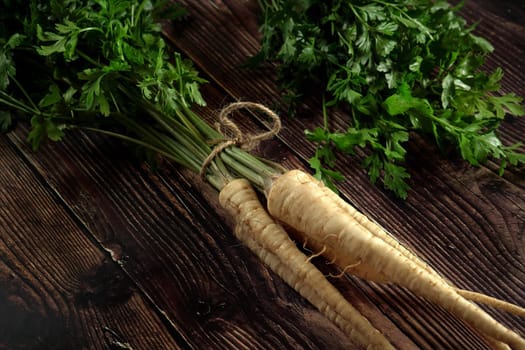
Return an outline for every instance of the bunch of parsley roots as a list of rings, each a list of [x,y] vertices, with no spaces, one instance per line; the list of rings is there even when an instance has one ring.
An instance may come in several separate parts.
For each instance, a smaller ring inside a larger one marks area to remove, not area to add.
[[[343,205],[337,195],[306,174],[294,174],[289,182],[278,180],[288,174],[281,166],[260,158],[234,144],[213,152],[229,138],[211,127],[192,110],[192,106],[206,104],[198,89],[205,81],[189,61],[166,44],[161,33],[161,20],[184,21],[186,10],[167,0],[148,1],[74,0],[29,1],[5,0],[0,9],[0,130],[9,131],[18,119],[31,124],[27,140],[35,151],[47,140],[59,141],[72,129],[99,133],[120,139],[148,159],[165,158],[201,175],[221,194],[221,201],[237,222],[235,234],[278,274],[342,328],[360,330],[354,340],[363,344],[372,339],[388,349],[388,342],[340,295],[292,242],[273,216],[295,228],[312,229],[319,223],[336,221],[318,219],[310,224],[305,209],[294,207],[295,203],[311,203],[316,212],[363,222],[363,218]],[[310,162],[318,177],[331,186],[341,175],[332,169],[337,152],[352,153],[355,147],[365,148],[369,154],[364,163],[373,182],[382,177],[384,185],[401,197],[406,197],[408,175],[402,164],[406,155],[405,145],[412,130],[431,136],[441,146],[454,145],[468,162],[478,164],[489,157],[501,159],[501,168],[525,161],[525,156],[517,152],[518,145],[504,146],[498,138],[495,130],[506,114],[521,115],[525,113],[517,95],[498,95],[501,69],[489,74],[480,69],[485,55],[493,49],[487,41],[474,35],[452,7],[441,1],[412,0],[398,1],[262,1],[262,48],[253,61],[272,59],[276,64],[283,89],[292,106],[313,91],[303,91],[304,86],[320,86],[324,125],[307,133],[307,137],[318,144],[317,152]],[[425,269],[420,261],[401,248],[379,228],[371,224],[361,224],[359,234],[372,236],[379,245],[350,251],[361,262],[360,254],[372,257],[366,274],[388,278],[411,275],[379,270],[379,266],[402,268],[403,264],[375,263],[385,258],[381,246],[399,253],[410,267]],[[329,130],[329,109],[341,108],[350,114],[350,124],[344,132]],[[489,321],[483,329],[501,341],[521,345],[523,338],[500,329],[497,321]],[[296,201],[280,198],[277,190],[272,191],[278,181],[284,182],[282,193],[298,185]],[[267,195],[268,212],[260,204],[252,186]],[[316,234],[327,237],[346,232],[348,227],[331,234],[323,225]],[[333,246],[333,258],[352,263]],[[286,217],[297,210],[303,213],[293,217]],[[326,209],[314,204],[325,201]],[[492,334],[492,326],[502,332]]]

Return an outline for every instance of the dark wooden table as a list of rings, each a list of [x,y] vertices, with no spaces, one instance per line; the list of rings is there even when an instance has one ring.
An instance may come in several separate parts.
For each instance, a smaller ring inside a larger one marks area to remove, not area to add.
[[[166,162],[155,171],[130,159],[125,149],[113,140],[81,133],[72,133],[63,144],[49,144],[36,155],[25,143],[27,128],[22,124],[14,131],[0,138],[0,349],[354,349],[345,336],[301,297],[264,266],[234,238],[229,223],[220,216],[215,193],[194,176]],[[459,160],[444,160],[433,146],[417,138],[408,146],[412,188],[407,201],[399,201],[369,182],[358,157],[341,160],[338,166],[348,177],[340,186],[342,195],[427,260],[435,268],[459,286],[525,305],[525,181],[523,169],[510,169],[500,178],[497,163],[474,168]],[[232,100],[259,101],[275,108],[281,104],[270,67],[252,72],[241,66],[258,48],[257,4],[255,0],[194,1],[184,1],[192,20],[183,30],[167,26],[166,33],[172,43],[194,61],[210,81],[203,92],[210,105],[198,112],[212,119],[220,108]],[[398,287],[376,285],[347,276],[333,280],[347,298],[401,349],[489,349],[477,332],[441,309]],[[470,0],[462,12],[470,22],[480,21],[477,33],[489,38],[497,49],[488,62],[488,68],[501,66],[507,71],[501,87],[525,97],[525,4],[520,0]],[[304,141],[303,130],[319,124],[319,113],[315,112],[297,119],[284,118],[284,129],[276,139],[261,144],[257,152],[291,167],[304,167],[313,147]],[[512,119],[502,124],[501,137],[507,144],[524,140],[525,119]],[[525,336],[525,320],[497,311],[489,310],[497,319]],[[264,130],[264,124],[247,113],[242,126],[249,130]]]

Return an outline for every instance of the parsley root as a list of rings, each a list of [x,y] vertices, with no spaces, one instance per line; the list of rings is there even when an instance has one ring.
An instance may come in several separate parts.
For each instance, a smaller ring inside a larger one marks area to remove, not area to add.
[[[296,230],[304,233],[307,239],[322,243],[335,259],[347,254],[356,265],[364,264],[381,275],[386,277],[389,282],[395,283],[443,307],[477,329],[488,337],[509,345],[514,349],[525,350],[525,340],[516,333],[502,325],[480,308],[460,295],[455,288],[408,257],[389,243],[371,232],[371,228],[359,223],[340,205],[322,184],[311,176],[298,170],[293,170],[275,179],[267,191],[268,209],[271,215]]]
[[[243,179],[238,179],[230,182],[222,190],[219,197],[221,205],[235,218],[236,224],[235,233],[238,239],[251,249],[258,257],[286,282],[322,312],[348,335],[351,340],[369,349],[394,349],[387,339],[364,318],[338,291],[295,245],[284,229],[271,218],[259,201],[256,193],[249,182]]]
[[[332,200],[335,205],[372,234],[388,244],[425,271],[446,283],[451,284],[435,270],[431,267],[418,256],[404,246],[380,226],[358,211],[347,203],[338,195],[327,187],[322,187],[323,193]],[[389,277],[384,274],[374,270],[365,261],[358,261],[353,257],[349,255],[339,255],[320,241],[317,241],[311,237],[308,237],[308,242],[312,249],[316,251],[324,250],[324,254],[336,264],[342,268],[344,272],[348,272],[363,279],[380,283],[386,283],[390,282]],[[476,292],[455,288],[457,293],[469,300],[484,304],[513,314],[521,317],[525,317],[525,309],[516,305]]]

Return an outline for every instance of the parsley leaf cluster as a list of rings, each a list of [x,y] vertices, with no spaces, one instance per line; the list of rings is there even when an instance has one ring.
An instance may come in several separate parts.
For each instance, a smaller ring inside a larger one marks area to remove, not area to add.
[[[483,68],[485,57],[494,49],[488,41],[473,34],[474,26],[469,26],[458,13],[459,7],[453,7],[444,1],[417,0],[260,0],[263,13],[261,51],[255,59],[277,61],[279,81],[288,101],[296,104],[304,98],[317,95],[323,104],[325,122],[323,127],[306,131],[307,138],[319,145],[310,163],[317,176],[333,187],[333,181],[343,178],[333,167],[337,154],[353,154],[357,146],[368,151],[363,163],[373,183],[381,179],[386,188],[402,198],[407,198],[409,174],[404,166],[406,154],[406,143],[414,131],[434,141],[443,150],[456,149],[466,161],[477,166],[489,158],[500,159],[501,174],[506,166],[525,162],[525,156],[517,151],[518,145],[504,146],[496,134],[497,128],[506,115],[521,116],[525,114],[521,98],[512,93],[501,94],[499,83],[503,73],[500,68],[488,73]],[[329,130],[329,108],[338,108],[348,112],[350,119],[347,130]]]
[[[113,0],[75,0],[27,1],[12,0],[2,2],[0,14],[0,104],[9,108],[0,113],[0,129],[5,132],[17,117],[30,117],[31,127],[28,139],[35,150],[46,140],[62,140],[66,129],[77,126],[101,127],[109,131],[124,125],[129,127],[140,118],[149,118],[144,110],[150,108],[171,115],[179,112],[193,103],[205,104],[199,90],[199,85],[204,82],[190,62],[176,52],[170,52],[161,34],[160,20],[167,18],[172,20],[183,18],[186,10],[166,0],[149,1]]]

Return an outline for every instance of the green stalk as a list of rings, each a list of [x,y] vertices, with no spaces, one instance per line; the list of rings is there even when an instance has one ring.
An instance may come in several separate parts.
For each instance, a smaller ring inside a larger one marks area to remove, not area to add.
[[[200,132],[203,136],[209,140],[218,140],[225,137],[207,123],[201,119],[198,115],[189,108],[184,106],[184,110],[181,116],[187,117],[188,123],[195,126]]]
[[[78,129],[84,130],[96,133],[113,137],[127,142],[132,143],[153,151],[164,157],[168,159],[176,162],[181,164],[181,159],[175,156],[170,152],[168,152],[147,142],[119,133],[97,128],[84,126],[79,126]],[[73,129],[73,126],[69,127]]]
[[[232,157],[232,161],[237,162],[255,171],[259,174],[266,178],[274,176],[277,173],[281,173],[286,170],[280,165],[267,160],[263,160],[237,147],[229,147],[224,150],[224,152]]]
[[[16,109],[25,113],[32,114],[39,114],[39,113],[38,109],[35,109],[29,106],[23,102],[17,99],[2,91],[0,91],[0,103],[6,104],[5,105]]]
[[[210,126],[188,107],[183,107],[177,111],[173,117],[165,115],[145,101],[142,105],[146,112],[158,123],[161,130],[150,128],[147,135],[141,135],[151,140],[159,139],[171,145],[166,151],[178,153],[176,157],[182,159],[178,163],[198,173],[213,149],[209,144],[221,140],[227,140],[224,136]],[[215,178],[213,186],[218,190],[235,177],[242,177],[247,179],[257,188],[264,189],[271,177],[284,171],[282,167],[267,161],[262,161],[255,156],[235,146],[230,146],[220,152],[210,163],[206,170],[206,179]],[[134,132],[143,133],[138,129],[135,125]],[[179,153],[180,148],[185,150]]]
[[[266,183],[266,178],[262,176],[253,169],[251,167],[247,166],[240,162],[235,161],[235,159],[228,155],[228,154],[224,152],[220,154],[221,159],[236,173],[242,176],[241,177],[245,178],[249,181],[256,187],[260,189],[264,188]]]
[[[123,115],[118,115],[119,122],[135,134],[144,143],[151,145],[150,150],[160,149],[164,152],[159,155],[169,154],[172,160],[194,172],[199,173],[205,161],[212,152],[212,148],[209,143],[217,139],[226,139],[218,132],[209,126],[204,121],[188,108],[180,109],[173,118],[161,113],[150,104],[143,104],[145,111],[158,124],[158,128],[142,126],[134,120]],[[264,162],[253,155],[235,146],[229,146],[211,161],[206,170],[205,177],[218,191],[235,177],[242,177],[248,179],[256,187],[263,189],[271,177],[276,174],[282,172],[282,168],[269,162]],[[187,125],[195,126],[191,130]]]

